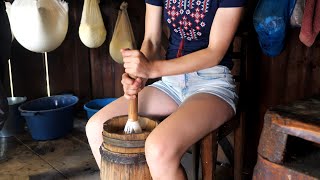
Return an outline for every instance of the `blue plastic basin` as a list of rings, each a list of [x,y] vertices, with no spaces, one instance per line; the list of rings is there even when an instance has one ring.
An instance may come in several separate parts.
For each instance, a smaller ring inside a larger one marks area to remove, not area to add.
[[[105,98],[103,99],[98,99],[92,100],[87,103],[84,106],[85,111],[86,109],[88,119],[89,119],[97,112],[105,106],[112,102],[113,101],[117,99],[118,98]]]
[[[76,96],[68,95],[57,95],[53,96],[41,98],[30,101],[23,104],[18,108],[22,116],[24,116],[26,120],[27,125],[33,139],[38,140],[46,140],[53,139],[61,137],[65,135],[72,130],[73,126],[73,106],[78,102],[78,98]]]

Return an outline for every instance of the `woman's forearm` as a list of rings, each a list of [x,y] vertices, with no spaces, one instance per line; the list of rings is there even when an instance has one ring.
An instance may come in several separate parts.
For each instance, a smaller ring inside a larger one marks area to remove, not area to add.
[[[152,70],[155,73],[151,76],[157,77],[181,74],[188,73],[211,67],[212,67],[219,64],[227,50],[226,48],[206,48],[201,50],[200,50],[181,57],[169,60],[158,60],[153,63]]]
[[[153,42],[150,40],[147,39],[143,41],[140,51],[144,54],[146,58],[150,61],[157,59],[160,59],[160,43]]]

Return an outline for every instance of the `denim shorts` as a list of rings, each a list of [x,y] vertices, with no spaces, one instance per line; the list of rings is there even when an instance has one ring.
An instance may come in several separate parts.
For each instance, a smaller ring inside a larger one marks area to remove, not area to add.
[[[189,97],[195,94],[202,93],[206,93],[214,95],[220,98],[229,104],[233,109],[236,114],[236,106],[238,99],[235,89],[236,87],[235,82],[230,71],[226,66],[218,65],[213,67],[190,73],[178,75],[168,76],[164,76],[158,81],[148,86],[154,87],[162,91],[172,98],[178,105],[182,105],[180,104]]]

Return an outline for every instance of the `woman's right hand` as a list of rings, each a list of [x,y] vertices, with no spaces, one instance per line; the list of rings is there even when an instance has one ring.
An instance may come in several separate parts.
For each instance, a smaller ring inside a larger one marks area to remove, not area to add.
[[[146,80],[145,80],[141,78],[132,79],[129,75],[130,74],[125,73],[122,75],[122,79],[121,82],[123,86],[124,93],[124,97],[129,100],[129,99],[133,99],[137,97],[136,96],[141,90],[144,87]]]

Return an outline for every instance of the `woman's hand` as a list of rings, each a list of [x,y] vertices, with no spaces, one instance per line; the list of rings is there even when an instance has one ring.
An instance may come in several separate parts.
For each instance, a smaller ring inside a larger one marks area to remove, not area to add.
[[[156,74],[156,69],[153,62],[148,60],[142,52],[138,50],[121,49],[121,53],[122,53],[125,71],[127,73],[131,75],[131,76],[143,78],[144,79],[155,78],[157,73]]]
[[[122,75],[122,79],[121,82],[123,86],[124,93],[124,97],[127,99],[132,99],[136,98],[136,94],[144,87],[147,80],[145,79],[139,78],[133,79],[128,75],[130,74],[125,73]]]

